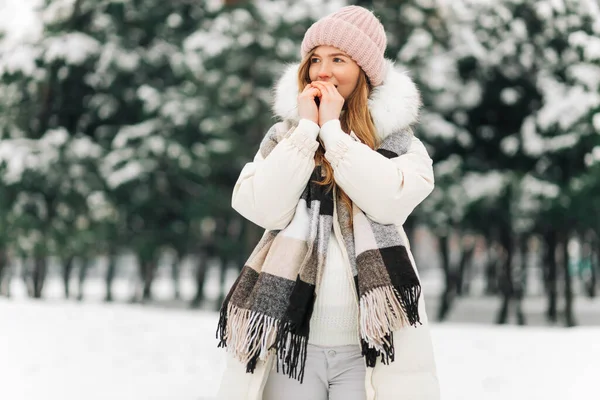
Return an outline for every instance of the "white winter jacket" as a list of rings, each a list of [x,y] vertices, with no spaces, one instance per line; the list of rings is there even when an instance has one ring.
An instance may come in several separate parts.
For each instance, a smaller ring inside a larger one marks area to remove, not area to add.
[[[407,243],[407,238],[402,226],[408,216],[433,190],[434,184],[432,161],[421,141],[414,137],[407,153],[392,159],[384,157],[341,131],[338,121],[330,121],[321,128],[327,158],[333,164],[335,181],[361,210],[373,220],[382,224],[394,224]],[[264,160],[259,151],[253,160],[244,167],[234,188],[232,199],[232,207],[246,218],[267,230],[282,229],[291,221],[299,198],[314,168],[314,152],[307,151],[317,135],[307,123],[300,123],[288,138],[282,140]],[[423,294],[418,307],[422,325],[404,328],[394,332],[395,361],[386,366],[378,361],[374,368],[367,368],[365,383],[368,400],[439,400],[439,387]],[[370,97],[369,108],[379,135],[381,139],[416,122],[420,105],[420,97],[415,85],[407,75],[388,62],[388,71],[383,84],[375,88]],[[218,400],[261,400],[263,389],[273,365],[273,356],[259,363],[253,374],[246,373],[246,366],[229,356],[218,396]],[[278,124],[277,129],[285,130],[291,121],[295,126],[297,121],[297,65],[292,65],[277,84],[274,111],[284,122]],[[345,263],[350,267],[337,218],[334,213],[334,232],[344,255]],[[329,154],[329,149],[336,148],[341,140],[348,149],[342,156]],[[413,266],[416,269],[409,246],[407,246]]]

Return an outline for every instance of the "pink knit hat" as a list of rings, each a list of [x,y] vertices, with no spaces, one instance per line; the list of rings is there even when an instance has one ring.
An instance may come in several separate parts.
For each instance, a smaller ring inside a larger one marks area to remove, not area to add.
[[[383,82],[385,70],[384,52],[386,48],[387,40],[383,26],[374,14],[365,8],[358,6],[346,6],[314,23],[306,32],[301,47],[301,55],[303,59],[313,48],[322,45],[327,45],[335,47],[347,53],[365,72],[373,86],[378,86]]]

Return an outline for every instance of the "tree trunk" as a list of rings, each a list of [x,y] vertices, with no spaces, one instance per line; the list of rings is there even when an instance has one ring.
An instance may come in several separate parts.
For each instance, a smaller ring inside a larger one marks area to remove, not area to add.
[[[598,272],[597,270],[598,266],[595,259],[595,255],[597,257],[593,252],[590,256],[590,275],[588,287],[588,296],[593,299],[597,296]]]
[[[243,221],[244,225],[242,229],[244,245],[237,258],[238,269],[241,273],[241,271],[253,250],[260,241],[262,237],[264,230],[257,226],[247,221]]]
[[[153,281],[157,271],[157,261],[154,259],[145,261],[142,265],[143,271],[143,284],[142,301],[145,302],[152,300],[152,295],[151,290]]]
[[[488,243],[487,256],[487,262],[485,268],[486,286],[485,290],[485,294],[489,296],[494,296],[499,293],[498,286],[498,260],[495,248],[494,242],[488,238],[486,241]]]
[[[515,309],[518,325],[526,325],[526,318],[522,307],[522,303],[526,290],[526,281],[528,261],[529,252],[528,243],[528,237],[522,234],[519,238],[519,242],[520,266],[519,275],[515,289],[514,302],[515,300]]]
[[[409,243],[414,244],[415,240],[414,239],[415,231],[416,227],[415,218],[414,216],[409,216],[405,222],[403,226],[403,228],[408,239]]]
[[[208,267],[208,258],[205,252],[201,251],[196,254],[196,264],[195,273],[196,287],[196,291],[195,295],[190,304],[190,307],[195,308],[199,308],[204,300],[204,285],[207,271]]]
[[[131,303],[146,302],[152,300],[152,285],[156,272],[158,261],[158,256],[140,253],[137,258],[139,282],[136,285],[135,291],[130,301]]]
[[[472,261],[475,254],[475,250],[477,246],[477,238],[473,242],[471,254],[469,256],[468,260],[466,260],[462,278],[462,289],[461,287],[462,294],[468,296],[471,292],[471,284],[473,280],[474,265]]]
[[[33,294],[33,298],[38,299],[42,298],[42,293],[47,273],[47,260],[45,256],[37,255],[34,260],[34,268],[32,278]]]
[[[445,278],[445,288],[441,296],[437,319],[442,322],[446,319],[451,308],[454,295],[454,284],[455,280],[451,265],[449,249],[449,240],[448,235],[443,235],[439,237],[439,246],[442,259],[442,267]]]
[[[8,298],[10,297],[11,271],[10,268],[10,264],[7,253],[3,248],[0,252],[0,296],[4,296]]]
[[[78,292],[77,301],[82,301],[84,298],[84,288],[85,282],[87,275],[87,270],[92,261],[87,258],[81,258],[80,261],[78,279]]]
[[[497,315],[496,322],[498,324],[506,324],[508,321],[510,306],[514,293],[514,288],[512,267],[514,251],[514,245],[511,232],[508,228],[504,228],[501,239],[505,254],[500,283],[500,292],[502,296],[502,301],[501,306]]]
[[[228,267],[230,264],[229,258],[225,255],[219,255],[219,267],[220,271],[219,278],[219,295],[217,301],[215,305],[215,311],[219,311],[229,289],[225,287],[225,282],[226,280]]]
[[[171,267],[171,274],[174,290],[174,300],[181,300],[180,287],[180,276],[181,262],[184,258],[177,252],[173,260]]]
[[[64,289],[65,297],[67,300],[70,296],[70,278],[73,267],[74,260],[74,256],[68,256],[64,261],[62,267],[62,274]]]
[[[589,294],[591,298],[595,298],[597,294],[598,279],[598,275],[600,271],[600,240],[596,237],[590,244],[590,258],[591,270],[590,285]]]
[[[456,288],[456,292],[457,296],[461,297],[465,293],[467,280],[465,279],[466,271],[470,269],[471,262],[474,254],[475,246],[475,241],[464,246],[459,263],[458,273],[457,277]]]
[[[113,302],[112,284],[114,280],[116,273],[116,268],[117,256],[114,251],[110,251],[108,255],[108,265],[106,274],[105,279],[106,292],[105,297],[105,302]]]
[[[587,259],[589,264],[589,274],[583,281],[585,288],[586,293],[589,297],[593,299],[596,297],[597,283],[597,262],[596,255],[597,257],[596,249],[595,236],[592,232],[588,235],[584,235],[585,242],[584,247],[587,251],[583,251],[583,257]]]
[[[33,263],[32,258],[26,257],[23,260],[22,274],[22,278],[25,285],[27,291],[27,295],[31,298],[35,297],[34,296],[33,273]]]
[[[553,323],[557,323],[557,297],[558,293],[556,252],[557,242],[556,232],[552,230],[545,234],[545,241],[546,247],[545,262],[547,270],[547,284],[548,306],[546,315],[549,322]]]
[[[573,302],[574,302],[572,290],[572,279],[569,266],[569,261],[568,244],[569,238],[568,234],[564,234],[561,245],[562,255],[562,261],[564,281],[565,310],[564,314],[565,316],[565,325],[568,327],[573,327],[577,325],[574,315],[573,310]]]

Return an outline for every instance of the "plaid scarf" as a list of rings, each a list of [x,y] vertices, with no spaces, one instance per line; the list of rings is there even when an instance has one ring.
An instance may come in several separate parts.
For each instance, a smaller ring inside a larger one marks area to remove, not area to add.
[[[298,380],[303,381],[309,334],[309,325],[321,274],[326,263],[327,248],[333,225],[334,215],[338,218],[353,274],[359,305],[359,318],[362,354],[368,367],[374,367],[378,356],[384,364],[394,361],[393,331],[409,324],[414,326],[419,322],[418,303],[421,292],[420,282],[414,270],[402,237],[394,225],[382,225],[370,219],[354,204],[351,224],[349,209],[339,202],[334,202],[335,193],[316,183],[321,177],[321,168],[317,165],[299,201],[292,221],[282,230],[266,232],[252,253],[224,301],[220,313],[217,336],[220,340],[219,347],[228,347],[240,361],[246,364],[247,372],[254,372],[258,359],[265,360],[270,350],[274,350],[278,358],[277,369],[282,368],[283,373]],[[392,159],[407,152],[413,132],[407,129],[387,136],[376,151],[384,156]],[[261,142],[260,151],[265,158],[281,139],[290,135],[294,128],[282,135],[273,127]]]

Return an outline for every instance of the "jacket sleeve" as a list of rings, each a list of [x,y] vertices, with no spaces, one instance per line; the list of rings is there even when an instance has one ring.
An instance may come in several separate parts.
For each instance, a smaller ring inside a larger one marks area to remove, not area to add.
[[[316,140],[319,130],[318,125],[311,121],[302,120],[291,134],[277,143],[277,130],[281,129],[281,125],[275,125],[263,140],[262,144],[253,161],[246,164],[242,170],[233,190],[232,199],[232,207],[245,218],[265,229],[272,230],[283,229],[292,219],[299,199],[306,186],[315,166],[314,155],[320,143]],[[273,141],[274,147],[268,154],[264,154],[265,141]]]
[[[378,223],[402,225],[413,210],[432,192],[434,185],[433,163],[421,141],[414,136],[407,153],[391,159],[387,158],[363,144],[356,141],[342,131],[338,120],[327,122],[321,129],[321,135],[326,151],[325,156],[334,169],[334,178],[336,182],[359,208],[370,218]]]

